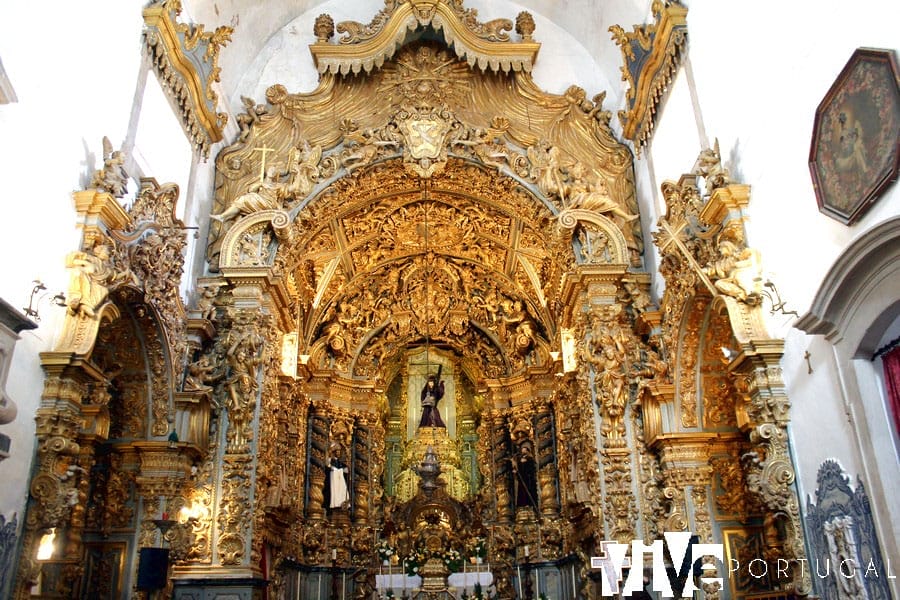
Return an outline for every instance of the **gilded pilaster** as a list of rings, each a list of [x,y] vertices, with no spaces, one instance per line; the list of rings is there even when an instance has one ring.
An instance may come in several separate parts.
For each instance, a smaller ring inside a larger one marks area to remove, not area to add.
[[[780,363],[783,351],[783,342],[779,340],[762,340],[744,344],[742,352],[729,367],[738,375],[737,385],[748,421],[743,428],[748,431],[752,447],[743,457],[747,485],[750,491],[758,495],[764,508],[769,511],[769,526],[765,529],[767,554],[771,558],[779,557],[794,561],[805,559],[804,536],[799,504],[794,486],[795,474],[789,448],[787,430],[790,402],[785,393]],[[793,590],[803,596],[812,591],[809,570],[799,568],[792,561]]]
[[[47,375],[39,409],[35,417],[37,445],[36,467],[29,486],[30,498],[23,534],[23,549],[14,597],[26,598],[39,577],[48,583],[47,589],[64,594],[76,584],[80,575],[81,538],[85,523],[85,506],[94,449],[91,438],[82,441],[84,421],[81,415],[82,403],[87,402],[92,383],[102,380],[102,375],[89,363],[70,353],[44,353],[42,359]],[[37,562],[36,553],[41,537],[52,532],[56,534],[56,546],[62,550],[49,560]]]
[[[581,360],[576,380],[584,386],[582,394],[590,407],[594,425],[590,437],[600,442],[593,447],[599,449],[599,472],[602,476],[602,510],[596,509],[604,518],[606,536],[626,543],[634,538],[638,521],[634,493],[633,461],[629,441],[634,437],[626,425],[626,413],[631,408],[631,376],[639,358],[636,338],[627,323],[623,304],[618,301],[625,267],[617,265],[592,265],[579,268],[577,278],[572,282],[579,291],[570,295],[581,310],[576,315],[576,338]]]

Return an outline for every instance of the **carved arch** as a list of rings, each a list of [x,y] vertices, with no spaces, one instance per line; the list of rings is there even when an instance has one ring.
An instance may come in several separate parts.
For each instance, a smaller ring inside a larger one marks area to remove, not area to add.
[[[836,345],[858,331],[865,331],[861,337],[846,340],[856,346],[854,351],[857,358],[870,358],[874,352],[885,326],[900,316],[900,304],[896,293],[878,293],[887,285],[900,279],[900,217],[893,217],[871,228],[850,244],[828,271],[814,298],[809,310],[797,323],[798,328],[810,334],[820,334]],[[851,323],[858,324],[863,311],[867,316],[862,319],[867,321],[862,329],[851,327]]]

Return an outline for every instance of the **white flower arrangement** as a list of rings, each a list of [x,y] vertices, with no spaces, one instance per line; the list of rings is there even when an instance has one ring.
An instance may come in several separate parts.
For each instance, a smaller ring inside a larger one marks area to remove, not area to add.
[[[452,548],[445,551],[441,557],[445,564],[450,570],[452,573],[461,570],[463,563],[463,556],[455,549]]]
[[[389,560],[396,555],[396,549],[386,540],[382,540],[377,543],[376,549],[379,559],[383,561]]]

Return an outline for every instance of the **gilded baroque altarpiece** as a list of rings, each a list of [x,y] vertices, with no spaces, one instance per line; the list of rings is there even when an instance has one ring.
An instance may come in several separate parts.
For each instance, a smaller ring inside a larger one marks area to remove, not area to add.
[[[89,189],[75,195],[85,243],[70,259],[73,276],[66,327],[56,350],[43,356],[47,380],[38,421],[38,458],[25,530],[26,555],[51,530],[65,542],[50,561],[24,560],[18,576],[18,598],[38,579],[65,595],[138,573],[133,548],[163,545],[169,549],[175,585],[242,577],[256,593],[265,577],[275,598],[315,568],[329,565],[352,580],[353,598],[369,597],[382,564],[376,550],[387,546],[410,560],[483,548],[501,597],[512,597],[513,573],[523,564],[538,563],[572,574],[557,593],[599,598],[598,574],[589,567],[603,540],[657,539],[663,531],[691,530],[702,541],[763,548],[767,559],[805,556],[786,433],[789,405],[780,376],[781,343],[763,328],[758,254],[744,242],[744,221],[750,187],[732,181],[713,150],[699,156],[695,170],[662,188],[668,209],[655,234],[666,291],[656,304],[651,297],[630,150],[614,136],[602,94],[590,101],[576,85],[559,96],[538,90],[529,73],[539,49],[530,14],[483,23],[457,0],[390,0],[372,22],[335,24],[326,14],[316,19],[312,53],[322,77],[313,93],[293,93],[276,84],[268,88],[265,104],[246,99],[237,139],[216,155],[215,197],[206,252],[208,267],[186,309],[178,294],[186,237],[173,212],[178,188],[146,180],[129,211],[107,190]],[[446,382],[444,427],[421,426],[419,389],[436,370]],[[805,595],[809,585],[799,573],[777,585]],[[441,564],[424,563],[427,584],[439,586]],[[429,479],[429,449],[439,465],[441,479]],[[348,492],[333,483],[337,468]]]

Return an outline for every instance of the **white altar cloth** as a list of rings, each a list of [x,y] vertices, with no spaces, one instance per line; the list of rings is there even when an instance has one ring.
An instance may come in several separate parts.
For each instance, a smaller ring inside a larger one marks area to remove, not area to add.
[[[480,571],[474,572],[468,571],[464,573],[462,572],[452,573],[448,578],[448,586],[460,590],[464,590],[471,595],[477,582],[482,586],[482,590],[486,592],[488,586],[493,583],[493,577],[491,572],[487,571]]]
[[[490,571],[473,571],[451,573],[448,578],[448,587],[461,591],[464,590],[471,594],[476,583],[480,584],[485,591],[493,582],[493,577]],[[376,589],[380,591],[392,590],[396,592],[403,590],[411,590],[420,589],[423,579],[419,576],[408,576],[400,572],[393,573],[382,573],[376,574]]]
[[[393,590],[396,592],[399,590],[413,590],[421,587],[423,579],[419,576],[409,576],[399,573],[386,573],[376,574],[376,589],[380,591]]]

